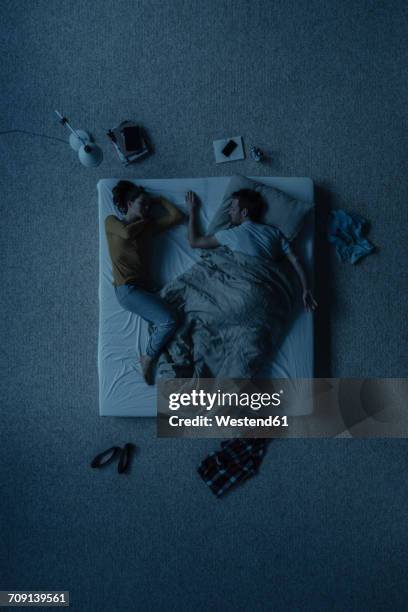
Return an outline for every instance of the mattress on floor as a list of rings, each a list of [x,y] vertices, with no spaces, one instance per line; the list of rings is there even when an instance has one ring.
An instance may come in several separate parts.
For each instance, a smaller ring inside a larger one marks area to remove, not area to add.
[[[112,202],[112,188],[119,179],[102,179],[98,183],[100,258],[99,285],[99,332],[98,345],[99,407],[101,416],[113,416],[130,417],[156,415],[156,387],[147,387],[138,371],[137,363],[140,352],[145,346],[147,335],[147,324],[138,316],[122,309],[117,301],[112,283],[111,265],[104,228],[104,219],[110,214],[118,214]],[[299,379],[313,377],[313,315],[301,311],[273,360],[265,365],[262,377]],[[161,194],[185,211],[184,196],[189,189],[199,194],[202,204],[200,212],[202,229],[206,228],[221,200],[230,176],[186,179],[139,179],[135,181],[154,194]],[[191,266],[199,257],[199,250],[192,250],[188,244],[186,223],[159,235],[155,240],[152,270],[156,270],[155,282],[162,284],[171,280]],[[252,177],[259,181],[276,187],[299,199],[309,202],[313,201],[313,182],[310,178]],[[313,276],[314,216],[311,212],[296,242],[296,249],[311,280]],[[311,406],[302,405],[291,409],[287,414],[308,414],[313,410]]]

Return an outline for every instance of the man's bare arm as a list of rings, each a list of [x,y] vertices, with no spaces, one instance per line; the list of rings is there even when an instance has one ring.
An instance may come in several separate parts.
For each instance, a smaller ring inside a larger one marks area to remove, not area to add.
[[[317,303],[314,298],[310,289],[309,290],[307,279],[303,268],[298,259],[294,253],[290,251],[287,255],[287,257],[291,263],[295,270],[300,280],[302,287],[302,299],[304,307],[308,311],[312,311],[316,309]]]
[[[188,227],[188,237],[191,248],[213,249],[221,245],[214,236],[200,236],[200,235],[197,229],[197,215],[198,199],[194,192],[189,191],[186,195],[186,202],[189,207],[190,211]]]

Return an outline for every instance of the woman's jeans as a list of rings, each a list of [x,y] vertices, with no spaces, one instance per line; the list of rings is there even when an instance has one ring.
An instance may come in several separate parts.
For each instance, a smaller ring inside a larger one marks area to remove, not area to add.
[[[153,359],[157,358],[174,333],[177,326],[177,321],[169,305],[158,296],[142,289],[134,285],[124,284],[126,285],[115,286],[115,291],[119,304],[126,310],[137,314],[152,324],[153,329],[148,342],[146,350],[146,354]]]

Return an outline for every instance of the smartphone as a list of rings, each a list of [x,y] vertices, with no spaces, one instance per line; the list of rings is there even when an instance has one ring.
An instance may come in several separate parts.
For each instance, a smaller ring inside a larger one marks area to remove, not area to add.
[[[234,140],[229,140],[222,150],[222,154],[227,157],[231,156],[230,155],[235,149],[238,145],[237,144]]]

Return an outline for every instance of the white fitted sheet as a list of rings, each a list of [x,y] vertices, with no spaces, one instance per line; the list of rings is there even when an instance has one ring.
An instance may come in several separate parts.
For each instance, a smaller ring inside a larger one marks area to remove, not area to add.
[[[112,283],[111,265],[104,228],[104,219],[110,214],[118,214],[112,202],[112,188],[119,179],[102,179],[97,183],[99,214],[100,263],[99,278],[99,329],[98,348],[99,404],[100,416],[156,416],[156,387],[146,385],[138,371],[138,358],[146,343],[147,335],[147,324],[138,316],[122,309],[117,301]],[[262,377],[299,379],[312,377],[314,352],[313,339],[313,317],[310,313],[300,312],[272,362],[265,364]],[[186,191],[193,190],[199,195],[202,203],[200,212],[202,225],[205,229],[222,199],[229,177],[210,177],[182,179],[138,179],[134,181],[153,193],[163,195],[185,211],[184,196]],[[152,270],[156,270],[155,281],[161,284],[173,279],[193,264],[199,257],[199,251],[190,249],[187,240],[187,228],[184,224],[160,235],[155,240]],[[304,201],[313,202],[313,181],[307,178],[265,177],[251,177],[260,182],[274,186]],[[309,278],[313,277],[314,216],[311,212],[296,242],[296,249],[308,274]],[[309,414],[312,406],[303,405],[291,408],[288,414]]]

